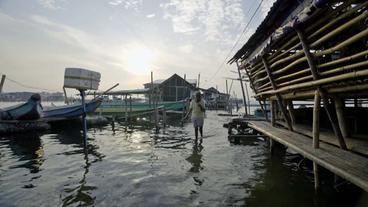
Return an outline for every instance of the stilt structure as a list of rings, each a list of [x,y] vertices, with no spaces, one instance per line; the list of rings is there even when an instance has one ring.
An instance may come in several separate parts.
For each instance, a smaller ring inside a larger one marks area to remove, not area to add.
[[[236,63],[237,69],[245,71],[256,98],[260,103],[266,101],[270,103],[272,116],[271,123],[260,121],[248,121],[250,127],[269,136],[273,140],[289,147],[313,161],[313,168],[316,190],[320,185],[319,167],[322,166],[338,176],[347,180],[367,191],[368,187],[368,171],[359,162],[368,164],[368,159],[362,155],[368,155],[368,130],[365,126],[365,120],[368,115],[367,104],[359,104],[368,97],[368,30],[367,24],[368,12],[368,2],[359,0],[338,1],[328,0],[324,1],[296,0],[277,0],[260,26],[244,45],[233,57],[228,63]],[[309,104],[293,107],[297,101],[302,101]],[[276,118],[279,110],[282,119]],[[323,144],[320,140],[334,146]],[[281,128],[285,126],[288,130]]]

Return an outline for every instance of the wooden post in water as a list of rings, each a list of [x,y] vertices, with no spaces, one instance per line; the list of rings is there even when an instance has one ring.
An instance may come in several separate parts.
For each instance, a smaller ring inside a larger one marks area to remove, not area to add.
[[[3,87],[6,77],[6,76],[7,75],[3,74],[1,79],[0,86],[0,95],[2,92]]]
[[[343,136],[340,128],[337,123],[337,119],[334,115],[331,107],[328,100],[327,92],[319,86],[318,85],[317,89],[321,97],[322,97],[323,105],[333,129],[334,133],[338,140],[341,149],[347,150],[347,147]],[[318,80],[319,76],[312,54],[310,53],[310,49],[305,37],[303,33],[300,29],[296,29],[298,36],[303,48],[304,53],[307,59],[308,64],[309,66],[314,80]]]
[[[275,127],[276,119],[276,104],[274,100],[271,100],[270,102],[271,106],[270,104],[271,110],[271,123],[273,127]]]
[[[339,97],[335,97],[334,100],[336,111],[337,118],[339,126],[341,130],[341,132],[344,138],[347,138],[349,135],[349,133],[346,122],[344,115],[344,111],[345,103],[343,99]]]
[[[63,87],[64,97],[65,104],[69,105],[69,101],[67,95],[65,87]]]
[[[282,113],[284,119],[287,124],[289,130],[292,131],[293,131],[293,129],[290,118],[287,113],[286,108],[284,105],[283,100],[280,94],[278,93],[276,93],[276,96],[279,107]],[[262,57],[263,64],[267,73],[267,75],[269,79],[273,89],[276,90],[277,88],[277,86],[274,80],[269,66],[267,61],[266,61],[265,57]]]
[[[127,128],[128,116],[128,105],[127,100],[128,102],[127,97],[128,96],[126,93],[124,100],[125,98],[125,111],[124,109],[125,113],[125,129],[127,132]]]
[[[153,71],[151,71],[151,83],[149,97],[149,107],[152,108],[151,104],[152,106],[152,100],[153,96],[152,98],[153,94]]]
[[[245,94],[244,87],[240,71],[240,66],[238,62],[239,61],[236,61],[237,67],[239,78],[240,83],[242,91],[244,106],[245,112],[245,116],[249,115],[248,114],[247,109],[247,104]]]
[[[320,106],[321,98],[317,89],[315,92],[314,100],[313,117],[313,147],[314,149],[318,149],[319,148],[319,144],[320,126]],[[319,189],[320,182],[319,179],[319,173],[318,166],[316,162],[313,162],[314,182],[315,191]]]
[[[197,86],[199,89],[200,85],[200,73],[198,75]]]
[[[132,97],[130,94],[129,101],[129,119],[131,122],[132,112]]]
[[[163,127],[166,128],[166,124],[167,118],[166,113],[166,109],[164,106],[163,110],[162,114],[163,112]]]

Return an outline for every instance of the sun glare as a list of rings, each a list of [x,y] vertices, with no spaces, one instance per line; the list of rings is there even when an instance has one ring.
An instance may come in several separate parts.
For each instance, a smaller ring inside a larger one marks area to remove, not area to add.
[[[140,75],[147,74],[152,70],[152,66],[154,58],[154,53],[150,50],[146,48],[136,48],[132,50],[131,50],[127,56],[127,70],[132,73]]]

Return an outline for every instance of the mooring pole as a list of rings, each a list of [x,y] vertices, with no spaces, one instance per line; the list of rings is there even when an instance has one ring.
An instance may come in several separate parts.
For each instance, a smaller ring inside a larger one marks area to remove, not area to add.
[[[3,87],[6,77],[7,76],[3,74],[1,79],[0,86],[0,95],[2,92]]]
[[[243,98],[244,103],[245,113],[246,117],[248,115],[247,108],[247,104],[245,94],[244,87],[240,71],[240,67],[238,62],[236,60],[237,67],[239,78],[239,79],[241,86]]]
[[[82,101],[82,107],[83,113],[82,117],[83,127],[84,146],[85,151],[87,148],[87,127],[86,114],[85,97],[85,90],[79,90],[80,92],[81,97]]]

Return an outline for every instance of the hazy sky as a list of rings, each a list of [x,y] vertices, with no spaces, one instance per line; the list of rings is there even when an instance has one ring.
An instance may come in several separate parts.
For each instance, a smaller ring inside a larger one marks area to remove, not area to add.
[[[237,77],[229,70],[234,70],[235,66],[224,65],[215,77],[216,71],[222,63],[253,13],[261,0],[103,0],[0,0],[0,60],[1,66],[0,73],[6,74],[10,78],[30,86],[52,90],[61,91],[63,83],[64,67],[80,67],[98,71],[103,75],[100,89],[105,89],[115,84],[120,83],[119,89],[141,88],[143,83],[150,81],[150,71],[154,72],[154,79],[164,79],[175,73],[193,79],[201,72],[201,87],[217,86],[223,92],[225,88],[225,77]],[[247,39],[255,30],[267,13],[274,0],[264,0],[261,7],[249,29],[231,54],[232,55],[245,43]],[[14,91],[35,91],[35,89],[28,89],[6,80],[4,88],[5,92]],[[240,88],[238,81],[233,87],[238,93]]]

